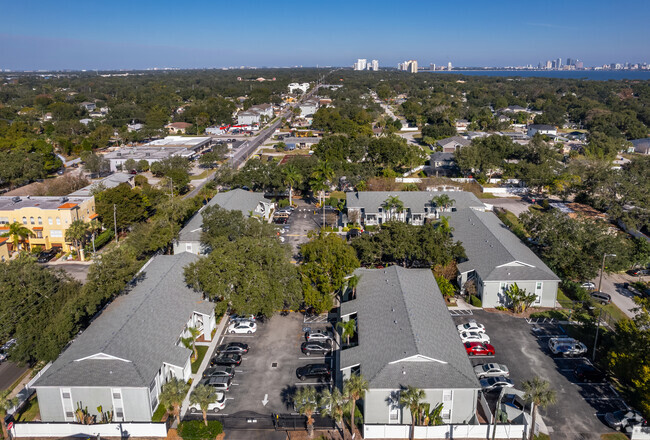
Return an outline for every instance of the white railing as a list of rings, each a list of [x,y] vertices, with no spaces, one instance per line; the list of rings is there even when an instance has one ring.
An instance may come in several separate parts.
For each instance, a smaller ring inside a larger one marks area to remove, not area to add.
[[[167,428],[165,423],[116,423],[104,424],[84,425],[73,423],[51,423],[33,422],[31,423],[15,423],[11,430],[12,437],[16,438],[35,437],[51,437],[56,438],[76,436],[98,437],[96,436],[125,438],[132,437],[154,437],[163,438],[167,436]]]
[[[493,431],[493,426],[489,425],[444,425],[440,426],[415,426],[414,439],[447,439],[451,438],[460,439],[491,438]],[[382,439],[386,438],[395,439],[409,439],[411,427],[408,425],[364,425],[364,439]],[[521,439],[526,428],[525,425],[497,425],[495,436],[498,439]]]

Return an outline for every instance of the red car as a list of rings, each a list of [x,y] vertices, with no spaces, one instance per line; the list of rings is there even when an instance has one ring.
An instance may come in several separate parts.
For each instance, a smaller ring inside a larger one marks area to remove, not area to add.
[[[494,347],[490,344],[483,344],[479,342],[466,342],[464,344],[466,351],[469,356],[481,356],[494,355],[495,351]]]

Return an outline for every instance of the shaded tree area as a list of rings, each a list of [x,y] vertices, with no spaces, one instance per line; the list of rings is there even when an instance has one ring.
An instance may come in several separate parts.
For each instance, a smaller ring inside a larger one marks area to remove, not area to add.
[[[357,253],[360,263],[365,266],[371,266],[397,264],[407,267],[432,267],[438,265],[444,266],[465,257],[465,252],[462,244],[453,240],[450,230],[444,221],[433,223],[428,223],[422,226],[412,225],[397,221],[384,223],[379,232],[369,235],[364,235],[352,240],[351,244]]]

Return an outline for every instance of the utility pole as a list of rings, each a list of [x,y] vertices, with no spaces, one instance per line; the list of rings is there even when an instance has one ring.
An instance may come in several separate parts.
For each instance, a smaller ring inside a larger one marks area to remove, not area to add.
[[[114,227],[115,233],[116,243],[118,243],[118,234],[116,218],[116,204],[114,204]]]
[[[600,322],[601,318],[602,310],[602,306],[599,310],[596,329],[594,344],[592,355],[592,361],[595,361],[597,344],[598,339]],[[606,257],[616,257],[616,254],[610,254],[604,253],[602,262],[600,275],[598,287],[598,292],[601,292],[602,281]]]

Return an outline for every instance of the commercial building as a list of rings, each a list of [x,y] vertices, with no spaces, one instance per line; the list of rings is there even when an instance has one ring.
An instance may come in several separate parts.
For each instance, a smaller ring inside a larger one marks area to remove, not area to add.
[[[126,173],[115,173],[103,178],[95,181],[91,184],[70,194],[69,197],[91,197],[96,190],[101,188],[106,189],[114,188],[123,183],[127,183],[133,188],[134,175]]]
[[[34,246],[40,246],[45,249],[58,248],[65,252],[69,252],[71,243],[65,239],[66,232],[73,221],[78,220],[88,222],[97,216],[95,212],[95,201],[93,196],[83,197],[76,196],[54,197],[16,196],[12,197],[4,196],[0,198],[0,234],[7,231],[8,224],[16,222],[29,229],[31,233],[29,237],[25,239],[23,245]]]
[[[379,61],[377,60],[372,60],[369,70],[376,71],[380,70],[379,69]]]
[[[191,350],[182,345],[181,338],[188,337],[190,327],[199,330],[201,337],[209,341],[216,326],[214,303],[205,300],[184,282],[184,267],[200,258],[187,252],[180,255],[160,255],[153,257],[137,276],[138,280],[128,293],[119,296],[109,304],[84,332],[75,339],[71,344],[34,384],[38,398],[41,420],[45,422],[74,422],[77,406],[85,407],[91,415],[99,415],[97,408],[101,406],[104,412],[113,411],[113,421],[150,422],[157,407],[162,386],[173,377],[186,382],[191,378]]]
[[[299,90],[303,93],[306,93],[309,88],[310,84],[308,83],[290,83],[288,86],[289,93],[293,93],[295,90]]]
[[[163,139],[156,140],[140,146],[132,147],[123,147],[117,150],[107,153],[104,157],[109,160],[111,172],[119,171],[126,160],[132,159],[136,161],[145,160],[150,164],[174,156],[179,156],[191,159],[212,145],[212,138],[208,137],[172,136],[168,136]]]
[[[340,311],[342,321],[355,320],[357,329],[354,337],[358,343],[350,348],[342,348],[340,352],[340,369],[343,380],[358,372],[368,381],[369,389],[362,398],[364,425],[410,424],[412,416],[408,408],[399,404],[400,393],[409,385],[425,391],[424,403],[429,403],[431,409],[442,403],[441,417],[445,423],[458,424],[475,423],[478,394],[480,386],[437,284],[430,269],[407,269],[396,265],[382,269],[359,269],[354,273],[360,277],[354,299],[341,304]]]
[[[461,191],[415,192],[350,192],[346,193],[347,201],[347,213],[349,221],[367,225],[380,225],[388,221],[400,221],[416,225],[421,225],[429,221],[435,221],[442,216],[447,217],[449,224],[453,229],[453,239],[463,244],[467,259],[458,264],[458,283],[462,291],[466,290],[469,282],[474,283],[483,307],[509,306],[509,300],[505,294],[506,289],[515,283],[529,293],[538,296],[533,306],[554,307],[560,279],[516,236],[480,201],[472,193]],[[443,193],[453,201],[450,207],[436,206],[435,198]],[[399,199],[402,207],[391,206],[395,197]]]
[[[242,188],[216,194],[210,201],[195,214],[181,230],[178,238],[174,243],[174,254],[187,252],[195,254],[202,254],[207,251],[201,243],[201,239],[203,220],[203,212],[207,207],[217,205],[225,209],[233,211],[240,211],[245,217],[254,216],[268,222],[271,218],[275,205],[272,201],[265,198],[263,193],[257,193],[243,190]]]
[[[239,112],[237,116],[238,120],[238,124],[243,125],[248,125],[259,124],[263,121],[261,119],[264,115],[267,119],[271,119],[274,115],[273,106],[270,104],[261,104],[259,105],[250,107],[249,109],[245,111]]]
[[[8,244],[9,238],[7,237],[0,237],[0,262],[4,262],[9,260],[10,256],[8,248]]]
[[[301,113],[301,117],[311,116],[316,113],[318,109],[320,104],[318,99],[312,98],[301,103],[299,106]]]
[[[418,69],[418,64],[417,60],[408,60],[398,64],[398,70],[407,71],[411,73],[417,73]]]
[[[361,70],[366,70],[367,66],[367,59],[358,59],[356,63],[354,65],[354,70],[363,71]]]

